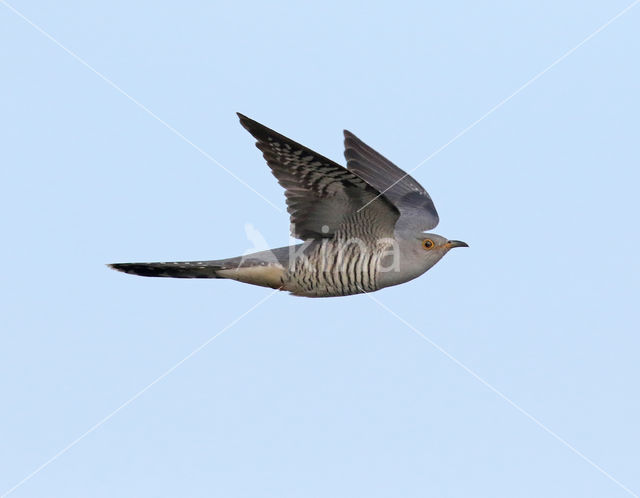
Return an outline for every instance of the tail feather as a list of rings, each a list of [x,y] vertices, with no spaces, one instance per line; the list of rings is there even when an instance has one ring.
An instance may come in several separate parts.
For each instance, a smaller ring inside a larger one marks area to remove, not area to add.
[[[153,277],[194,278],[222,278],[217,275],[217,270],[224,268],[218,263],[203,261],[195,261],[191,262],[165,262],[143,263],[119,263],[106,265],[113,269],[126,273],[142,276]]]
[[[225,259],[202,261],[131,263],[119,263],[106,265],[115,270],[129,274],[150,277],[229,279],[252,284],[274,288],[280,288],[283,284],[283,273],[287,267],[290,255],[293,251],[300,250],[301,246],[283,247],[241,256]]]

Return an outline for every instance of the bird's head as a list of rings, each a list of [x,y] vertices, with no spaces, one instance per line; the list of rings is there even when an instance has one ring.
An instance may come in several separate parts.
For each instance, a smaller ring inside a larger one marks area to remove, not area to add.
[[[411,251],[411,256],[419,261],[424,271],[430,268],[434,265],[450,250],[457,247],[468,247],[467,243],[457,240],[451,240],[442,236],[432,233],[426,233],[422,232],[417,234],[415,238],[411,241],[412,250]]]
[[[437,234],[429,233],[419,233],[414,243],[415,247],[415,252],[419,254],[427,260],[438,260],[446,254],[450,249],[458,247],[468,247],[467,243],[457,240],[450,240]]]
[[[413,279],[425,272],[433,266],[450,250],[457,247],[468,247],[467,243],[457,240],[451,240],[442,236],[432,233],[419,232],[411,235],[406,233],[401,237],[396,238],[397,243],[396,250],[389,253],[387,258],[383,260],[383,275],[381,275],[381,286],[393,285]]]

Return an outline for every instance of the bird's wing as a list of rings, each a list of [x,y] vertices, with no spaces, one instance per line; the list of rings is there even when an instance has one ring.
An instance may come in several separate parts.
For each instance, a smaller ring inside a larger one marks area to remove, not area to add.
[[[396,206],[401,214],[396,227],[422,231],[431,230],[437,226],[439,219],[434,203],[428,193],[417,181],[362,141],[350,132],[345,130],[345,154],[348,170],[353,172],[363,179],[386,197]]]
[[[342,166],[245,116],[238,114],[242,126],[249,131],[257,141],[255,146],[262,151],[263,155],[277,180],[284,188],[291,221],[291,233],[294,237],[302,239],[314,239],[332,237],[342,230],[347,234],[353,230],[353,223],[367,224],[363,231],[379,236],[392,236],[395,224],[399,216],[399,212],[389,200],[356,174],[348,170]],[[366,216],[358,213],[359,210],[368,204]],[[352,227],[348,231],[345,227]]]

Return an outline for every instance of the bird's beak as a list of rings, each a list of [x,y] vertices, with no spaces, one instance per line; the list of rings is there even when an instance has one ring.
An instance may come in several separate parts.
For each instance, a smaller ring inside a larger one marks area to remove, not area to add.
[[[448,249],[459,247],[469,247],[468,244],[462,241],[456,240],[449,240],[444,246]]]

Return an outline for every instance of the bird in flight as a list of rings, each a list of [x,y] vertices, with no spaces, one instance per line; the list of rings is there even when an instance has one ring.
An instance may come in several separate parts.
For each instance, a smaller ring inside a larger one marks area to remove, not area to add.
[[[344,131],[346,168],[243,115],[238,113],[242,126],[257,140],[256,144],[279,183],[284,187],[293,238],[302,239],[303,243],[226,259],[182,262],[120,263],[109,265],[112,269],[139,276],[186,278],[221,278],[288,291],[296,296],[317,297],[343,296],[370,292],[409,281],[421,275],[433,266],[452,248],[469,246],[464,242],[425,232],[437,226],[439,218],[433,202],[426,190],[414,179],[348,131]]]

